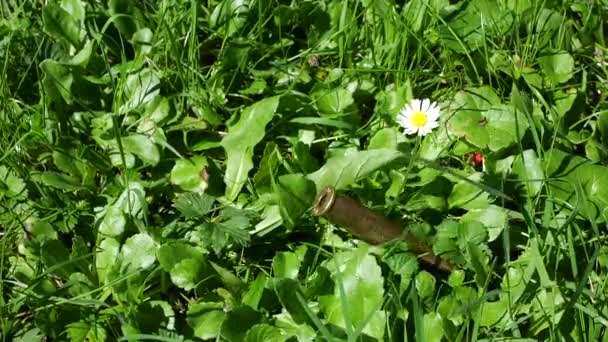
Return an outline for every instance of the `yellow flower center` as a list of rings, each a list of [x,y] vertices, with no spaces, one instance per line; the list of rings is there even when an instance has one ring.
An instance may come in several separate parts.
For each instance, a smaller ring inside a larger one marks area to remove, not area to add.
[[[427,123],[428,122],[428,118],[427,114],[423,112],[417,111],[418,112],[414,112],[411,116],[411,124],[416,127],[421,128],[419,127],[424,127]]]

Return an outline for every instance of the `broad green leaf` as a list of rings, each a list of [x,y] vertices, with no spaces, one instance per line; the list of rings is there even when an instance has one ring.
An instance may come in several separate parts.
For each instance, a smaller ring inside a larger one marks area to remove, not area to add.
[[[548,183],[552,194],[556,199],[570,203],[571,208],[576,208],[580,210],[580,214],[599,223],[604,222],[608,219],[608,211],[604,209],[608,207],[608,195],[605,190],[608,188],[608,168],[600,165],[594,165],[584,158],[574,155],[569,154],[557,149],[553,149],[544,155],[547,172]],[[563,206],[559,209],[570,211],[569,207]]]
[[[397,115],[406,104],[413,98],[413,94],[411,82],[408,80],[401,84],[389,84],[384,91],[380,92],[376,96],[377,103],[375,108],[382,113],[386,113],[392,118],[396,118]]]
[[[127,0],[109,0],[107,3],[109,12],[113,17],[113,22],[118,30],[129,39],[131,39],[132,35],[136,32],[137,28],[136,22],[134,17],[134,5],[131,1]]]
[[[136,219],[143,219],[145,211],[147,210],[147,204],[145,200],[145,191],[142,185],[136,182],[131,182],[125,190],[121,194],[116,201],[108,206],[105,212],[99,227],[99,232],[107,236],[116,237],[123,233],[127,222],[126,218],[129,216]]]
[[[106,238],[99,243],[97,247],[97,252],[95,258],[95,263],[97,271],[98,277],[102,283],[105,283],[107,273],[111,271],[113,266],[116,264],[120,253],[120,243],[116,239],[112,238]]]
[[[143,233],[139,233],[127,239],[123,245],[121,251],[122,257],[126,264],[130,265],[130,269],[134,270],[137,269],[146,269],[153,265],[156,260],[157,243],[147,234]]]
[[[186,259],[199,259],[201,263],[203,260],[203,256],[201,252],[189,244],[179,241],[163,243],[157,250],[157,258],[163,270],[169,272],[180,262]]]
[[[0,198],[1,200],[4,196],[12,198],[17,198],[19,199],[27,197],[27,191],[25,183],[22,179],[18,177],[15,173],[4,166],[5,165],[0,165]]]
[[[494,302],[488,302],[484,303],[481,309],[479,324],[483,327],[491,327],[497,324],[502,320],[504,316],[508,314],[508,302],[502,300]]]
[[[507,148],[515,144],[522,138],[529,125],[525,115],[519,111],[515,111],[511,106],[503,105],[493,89],[487,86],[472,88],[457,93],[453,103],[450,108],[454,111],[454,115],[447,121],[447,126],[450,132],[465,139],[470,143],[480,148],[488,148],[493,151],[499,151]]]
[[[443,325],[442,318],[440,314],[435,312],[436,313],[431,313],[425,314],[423,319],[424,325],[424,341],[429,342],[441,342],[444,336]]]
[[[161,329],[167,329],[172,330],[175,326],[175,314],[170,304],[164,301],[156,300],[150,300],[138,306],[135,319],[139,324],[138,328],[143,333],[155,333]]]
[[[475,221],[468,222],[463,222],[459,225],[458,230],[458,241],[462,248],[464,249],[468,243],[471,243],[479,245],[486,242],[488,238],[487,230],[484,225],[485,224]]]
[[[544,75],[550,80],[556,84],[564,83],[573,77],[574,69],[574,59],[569,53],[564,51],[554,53],[541,56],[537,58],[539,64]]]
[[[119,109],[119,113],[128,113],[152,102],[160,93],[160,80],[154,71],[148,68],[146,68],[138,72],[128,75],[124,90],[125,102]]]
[[[490,259],[487,253],[487,246],[484,245],[482,250],[482,245],[474,241],[466,242],[465,256],[469,264],[476,274],[475,277],[476,282],[479,287],[484,287],[489,276],[490,270],[489,263],[490,265]],[[462,244],[464,240],[460,240]]]
[[[152,140],[148,136],[141,134],[133,134],[122,138],[122,143],[125,150],[126,151],[135,155],[141,159],[144,162],[151,165],[156,165],[160,160],[160,155],[157,147]]]
[[[80,25],[76,18],[72,16],[60,6],[56,3],[49,3],[42,8],[42,16],[44,24],[44,30],[50,35],[66,42],[77,48],[80,47]]]
[[[83,188],[79,180],[75,177],[60,173],[51,171],[41,173],[32,175],[34,180],[42,183],[47,186],[55,188],[66,191],[75,191],[79,190]]]
[[[268,277],[264,274],[259,274],[255,280],[249,283],[247,288],[242,296],[241,303],[249,306],[256,310],[257,310],[265,290],[268,281]]]
[[[250,106],[244,109],[238,122],[229,127],[227,135],[223,138],[221,144],[226,152],[226,169],[224,180],[227,186],[225,195],[227,200],[234,201],[237,197],[247,180],[249,172],[253,166],[252,157],[254,148],[263,138],[265,134],[265,127],[272,119],[278,107],[280,96],[274,96],[257,102]]]
[[[406,142],[405,136],[395,127],[388,127],[380,130],[375,133],[371,138],[368,146],[368,150],[381,149],[389,149],[396,150],[400,147],[399,145]]]
[[[295,253],[291,252],[279,252],[274,256],[272,266],[273,271],[273,275],[278,278],[286,278],[297,279],[299,271],[300,265],[300,259]]]
[[[202,266],[203,262],[200,258],[191,258],[187,259],[184,259],[178,262],[171,268],[170,275],[171,281],[177,286],[187,291],[189,291],[196,287],[197,283],[203,278],[203,270]]]
[[[405,156],[402,153],[394,150],[382,149],[377,150],[359,151],[353,152],[343,156],[338,156],[330,158],[320,169],[306,177],[315,183],[318,192],[327,186],[332,186],[339,190],[344,189],[376,171]]]
[[[481,189],[481,188],[464,180],[460,180],[457,184],[455,184],[448,198],[448,204],[450,208],[460,207],[466,209],[482,209],[487,207],[491,202],[489,194]],[[467,177],[470,181],[478,183],[482,182],[483,173],[475,173]]]
[[[238,32],[238,30],[242,28],[246,21],[246,18],[249,11],[250,4],[250,0],[223,0],[216,5],[209,18],[209,25],[212,29],[217,30],[219,34],[224,37],[228,37],[233,35]]]
[[[245,246],[248,244],[251,238],[248,230],[251,226],[249,220],[243,211],[229,207],[222,210],[220,217],[229,219],[219,223],[211,222],[204,223],[196,227],[194,232],[197,238],[203,246],[212,248],[216,253],[220,253],[222,249],[231,246],[236,247],[236,245]]]
[[[461,223],[472,222],[476,222],[483,223],[488,229],[489,238],[488,239],[489,242],[495,241],[509,223],[509,219],[507,210],[501,207],[494,205],[489,205],[488,207],[480,209],[474,209],[469,211],[461,217],[460,221]]]
[[[178,159],[171,171],[170,177],[171,183],[175,184],[181,187],[183,190],[195,192],[204,192],[207,188],[208,185],[207,180],[208,180],[207,169],[208,163],[206,158],[202,156],[195,156],[190,159]]]
[[[273,186],[275,192],[278,196],[281,215],[284,224],[290,229],[294,228],[299,219],[313,204],[316,193],[315,184],[311,181],[301,174],[290,174],[280,176]]]
[[[152,46],[153,32],[148,28],[142,28],[133,34],[132,43],[135,47],[138,55],[145,55],[149,54],[152,50]]]
[[[222,324],[221,329],[221,336],[229,342],[240,342],[245,340],[245,336],[250,328],[256,324],[262,319],[262,315],[248,306],[240,306],[227,313],[226,318]]]
[[[46,221],[37,221],[27,230],[33,234],[36,239],[40,241],[51,240],[56,240],[58,236],[56,231],[50,223]]]
[[[41,258],[47,269],[52,267],[54,268],[52,272],[67,280],[69,276],[74,270],[74,264],[70,262],[70,253],[63,243],[59,240],[47,240],[41,244]]]
[[[280,328],[291,336],[295,336],[298,341],[307,342],[312,342],[315,338],[318,332],[310,326],[306,324],[299,324],[295,322],[289,313],[283,312],[274,316],[275,320],[275,325]]]
[[[342,328],[346,328],[346,324],[350,323],[355,331],[359,331],[379,340],[383,340],[385,330],[386,318],[385,312],[381,310],[384,296],[384,278],[374,256],[368,253],[368,248],[361,246],[355,249],[338,252],[330,259],[322,264],[331,272],[335,285],[333,294],[319,296],[319,305],[328,322]],[[341,296],[345,296],[344,301],[340,300]]]
[[[326,115],[332,117],[339,115],[346,115],[351,113],[357,109],[354,107],[354,100],[351,92],[344,88],[336,88],[329,90],[321,90],[312,94],[311,97],[316,101],[315,103],[321,115]]]
[[[223,310],[224,305],[222,303],[206,302],[198,302],[190,305],[187,314],[187,320],[189,325],[194,331],[194,335],[199,338],[204,340],[217,338],[219,336],[221,327],[226,317],[226,315]]]
[[[287,333],[283,330],[279,328],[266,324],[259,324],[255,325],[249,329],[245,337],[245,342],[284,342],[288,340],[292,335]]]
[[[297,324],[301,324],[308,323],[312,324],[312,320],[308,317],[307,311],[311,311],[310,309],[303,306],[307,304],[301,302],[300,299],[305,302],[306,298],[299,282],[293,279],[285,278],[275,278],[273,286],[279,300],[283,306]]]
[[[535,150],[526,150],[522,153],[517,155],[513,161],[512,170],[519,180],[523,183],[523,187],[527,193],[526,195],[533,198],[540,193],[545,179],[542,163],[537,156]]]
[[[435,292],[435,285],[436,281],[434,277],[429,273],[424,270],[416,275],[415,279],[416,289],[418,296],[422,299],[432,298]]]
[[[486,42],[487,37],[495,37],[499,39],[510,29],[514,21],[513,14],[509,10],[500,7],[499,2],[490,0],[480,0],[466,3],[464,9],[460,11],[456,15],[452,17],[447,26],[442,26],[440,32],[440,41],[448,48],[459,53],[468,53],[484,46]]]
[[[106,341],[107,335],[106,331],[102,325],[97,323],[91,323],[87,321],[81,320],[68,325],[66,330],[69,337],[71,341],[80,342],[99,342]]]
[[[174,205],[177,210],[183,215],[187,218],[198,218],[203,217],[209,213],[212,209],[215,202],[215,198],[207,194],[203,193],[193,193],[189,192],[178,195],[175,201]]]
[[[108,208],[99,227],[99,233],[107,236],[114,237],[118,237],[124,232],[127,221],[126,220],[124,211],[120,208],[111,204]]]
[[[40,67],[44,74],[43,82],[42,83],[46,92],[47,92],[50,98],[55,101],[64,101],[68,104],[72,103],[74,99],[72,93],[72,85],[74,81],[74,76],[69,67],[52,60],[46,59],[40,63]]]
[[[417,258],[413,254],[407,253],[398,253],[385,257],[384,261],[388,266],[391,270],[400,276],[400,293],[404,293],[409,287],[412,280],[414,276],[418,270],[419,266]]]

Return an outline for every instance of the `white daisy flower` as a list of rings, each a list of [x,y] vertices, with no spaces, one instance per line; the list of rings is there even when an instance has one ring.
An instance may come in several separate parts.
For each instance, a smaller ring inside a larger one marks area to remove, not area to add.
[[[439,122],[440,110],[437,104],[427,99],[413,99],[400,111],[397,117],[397,121],[404,129],[404,134],[417,134],[420,136],[424,136],[430,133],[435,128],[439,126]]]

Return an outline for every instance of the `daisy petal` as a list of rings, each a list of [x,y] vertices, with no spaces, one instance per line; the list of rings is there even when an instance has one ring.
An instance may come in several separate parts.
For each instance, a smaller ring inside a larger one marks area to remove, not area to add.
[[[420,111],[424,112],[428,112],[431,106],[431,103],[429,99],[423,99],[421,103]]]

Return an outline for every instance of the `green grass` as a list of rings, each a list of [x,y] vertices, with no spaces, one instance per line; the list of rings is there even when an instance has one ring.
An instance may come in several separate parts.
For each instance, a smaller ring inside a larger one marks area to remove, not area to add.
[[[3,341],[59,340],[90,341],[490,341],[597,341],[606,339],[608,323],[607,279],[608,161],[608,50],[604,35],[608,4],[604,1],[357,1],[107,1],[15,1],[0,3],[0,259],[0,335]],[[422,264],[405,240],[373,246],[355,238],[345,229],[311,213],[315,195],[326,184],[390,218],[432,246],[433,252],[457,267],[449,274]],[[403,135],[395,117],[410,100],[428,98],[441,105],[440,127],[425,137]],[[483,154],[483,166],[469,162],[472,153]]]

